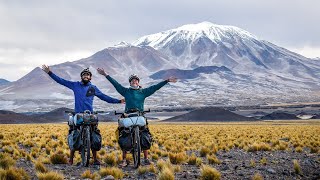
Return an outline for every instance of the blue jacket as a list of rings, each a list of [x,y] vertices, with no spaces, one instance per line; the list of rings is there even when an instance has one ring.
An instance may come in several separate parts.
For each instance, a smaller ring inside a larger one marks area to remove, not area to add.
[[[92,113],[93,109],[93,102],[94,96],[96,96],[102,100],[107,102],[110,103],[120,103],[120,100],[116,99],[115,99],[104,94],[95,86],[90,83],[90,82],[86,85],[85,85],[81,82],[78,81],[76,82],[69,81],[59,77],[50,71],[49,76],[58,83],[70,89],[74,92],[75,102],[75,112],[78,113],[84,112],[86,110],[90,110]]]

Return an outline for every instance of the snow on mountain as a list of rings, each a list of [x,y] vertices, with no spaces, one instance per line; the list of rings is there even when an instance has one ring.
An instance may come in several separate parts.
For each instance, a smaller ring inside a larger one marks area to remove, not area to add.
[[[261,40],[248,32],[237,27],[217,25],[207,22],[202,23],[186,25],[170,30],[142,37],[135,42],[134,45],[142,47],[150,46],[162,52],[178,64],[178,68],[183,69],[190,69],[201,66],[224,66],[232,70],[237,73],[246,74],[249,72],[264,72],[268,74],[274,74],[286,78],[307,81],[311,83],[318,80],[320,76],[319,72],[320,62],[312,62],[307,58],[277,46],[269,42]]]

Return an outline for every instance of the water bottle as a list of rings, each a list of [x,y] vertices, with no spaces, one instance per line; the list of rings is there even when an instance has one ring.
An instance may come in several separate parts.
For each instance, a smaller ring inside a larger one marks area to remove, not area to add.
[[[71,126],[75,125],[74,124],[74,117],[71,115],[69,115],[68,125]]]

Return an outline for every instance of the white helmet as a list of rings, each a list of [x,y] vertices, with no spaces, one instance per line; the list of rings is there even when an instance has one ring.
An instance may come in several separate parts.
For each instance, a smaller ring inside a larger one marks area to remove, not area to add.
[[[136,80],[140,81],[140,78],[137,76],[139,75],[133,74],[131,75],[130,75],[129,79],[129,83],[134,79],[138,79]]]

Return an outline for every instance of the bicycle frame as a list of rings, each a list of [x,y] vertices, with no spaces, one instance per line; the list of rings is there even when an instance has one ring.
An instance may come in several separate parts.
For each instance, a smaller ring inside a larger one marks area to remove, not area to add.
[[[133,156],[134,163],[134,167],[137,168],[139,167],[141,159],[141,150],[140,133],[140,128],[145,126],[140,126],[132,122],[134,124],[128,127],[131,134],[131,139],[133,147],[132,148],[131,152]],[[145,119],[144,115],[146,112],[150,112],[150,108],[148,111],[142,111],[144,112],[137,111],[138,115],[137,113],[138,116],[143,116]],[[117,115],[121,114],[123,118],[125,116],[127,116],[123,113],[117,113],[115,110],[115,115]],[[130,115],[129,116],[130,118]],[[146,122],[146,119],[145,120]],[[137,124],[137,121],[136,122]],[[147,123],[146,124],[147,126]]]
[[[91,144],[93,128],[95,126],[99,123],[98,122],[97,118],[94,117],[93,114],[103,113],[103,111],[98,111],[91,113],[91,111],[87,110],[83,113],[79,113],[77,114],[73,113],[75,112],[65,111],[66,113],[70,113],[74,116],[78,116],[78,115],[82,116],[79,118],[83,118],[83,122],[79,125],[78,125],[80,128],[80,135],[82,143],[81,150],[80,148],[81,153],[82,165],[83,166],[87,167],[89,165],[90,155]],[[92,120],[94,119],[95,121]]]

